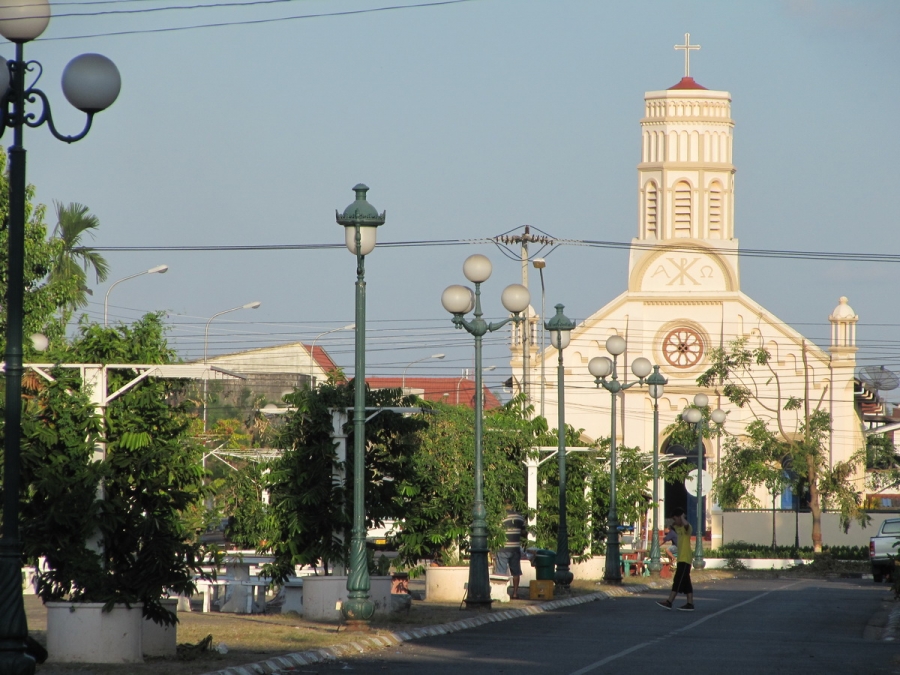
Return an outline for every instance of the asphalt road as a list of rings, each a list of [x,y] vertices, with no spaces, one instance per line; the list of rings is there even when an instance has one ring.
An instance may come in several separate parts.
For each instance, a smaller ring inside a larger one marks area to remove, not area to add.
[[[412,641],[401,646],[332,663],[301,667],[299,672],[332,673],[340,672],[443,675],[451,673],[482,674],[577,675],[598,674],[648,675],[665,674],[756,675],[774,673],[821,675],[877,675],[900,674],[900,643],[880,640],[892,597],[887,586],[856,579],[810,580],[732,580],[696,586],[695,612],[667,611],[654,603],[667,595],[663,590],[584,604],[530,617],[513,619],[438,637]]]

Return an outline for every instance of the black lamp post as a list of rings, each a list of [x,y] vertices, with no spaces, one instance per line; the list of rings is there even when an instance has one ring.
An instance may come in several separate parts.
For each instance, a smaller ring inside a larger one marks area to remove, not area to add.
[[[25,210],[26,206],[26,154],[23,144],[23,127],[38,127],[45,123],[56,138],[69,143],[79,140],[88,133],[94,114],[110,106],[118,96],[121,82],[119,73],[112,61],[98,54],[84,54],[71,60],[63,72],[62,89],[69,103],[87,114],[87,122],[82,132],[72,137],[59,134],[53,122],[49,102],[45,94],[35,87],[43,69],[37,61],[24,61],[23,46],[40,35],[49,23],[50,7],[46,0],[1,0],[0,5],[0,34],[15,45],[15,59],[10,61],[0,60],[0,134],[8,127],[13,128],[13,144],[9,150],[9,201],[6,315],[7,323],[5,365],[6,387],[2,539],[0,543],[0,672],[16,675],[34,673],[35,661],[25,654],[25,643],[28,632],[21,586],[22,547],[19,538],[20,449],[21,429],[21,382],[23,371],[23,326]],[[35,103],[39,100],[41,104],[40,114],[26,113],[26,103]],[[27,73],[36,73],[34,80],[26,85]]]
[[[563,352],[570,342],[570,332],[576,325],[563,314],[564,305],[558,303],[555,307],[557,313],[545,324],[545,328],[550,334],[552,346],[558,350],[558,437],[559,511],[557,542],[555,584],[568,587],[574,578],[570,568],[570,560],[567,524],[567,493],[565,427],[564,374]]]
[[[341,610],[345,619],[357,628],[363,628],[374,613],[375,607],[369,596],[370,582],[365,547],[366,534],[364,473],[365,469],[365,335],[366,308],[365,256],[374,249],[376,242],[376,229],[385,222],[385,212],[379,215],[376,209],[366,201],[367,185],[358,184],[353,188],[357,198],[342,213],[336,213],[337,223],[345,227],[345,240],[347,248],[357,259],[357,274],[355,304],[355,321],[354,418],[353,422],[354,440],[353,524],[351,532],[350,557],[350,568],[347,582],[348,600],[342,604]]]
[[[519,284],[511,284],[502,291],[501,300],[504,306],[514,316],[499,322],[488,323],[483,318],[480,298],[482,283],[488,280],[492,272],[492,264],[485,255],[475,254],[466,258],[462,270],[467,279],[475,285],[474,292],[467,287],[453,284],[444,290],[441,300],[443,307],[453,315],[452,321],[456,328],[465,330],[475,338],[475,423],[473,523],[471,527],[469,576],[466,599],[466,608],[475,610],[490,609],[492,601],[491,597],[488,562],[488,532],[483,492],[482,424],[483,420],[482,349],[482,338],[486,333],[495,331],[511,321],[516,322],[526,320],[519,315],[526,310],[530,301],[528,289]],[[470,322],[464,315],[474,310],[474,317]]]

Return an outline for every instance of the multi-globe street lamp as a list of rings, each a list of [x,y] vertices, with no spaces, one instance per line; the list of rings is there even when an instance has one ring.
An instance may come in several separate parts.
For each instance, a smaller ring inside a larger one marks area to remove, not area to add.
[[[465,601],[467,609],[490,609],[491,601],[488,561],[488,532],[483,492],[482,441],[483,397],[482,372],[482,338],[486,333],[495,331],[511,321],[516,322],[525,320],[520,315],[529,306],[530,296],[527,288],[520,284],[511,284],[504,289],[501,296],[502,304],[513,316],[502,321],[489,323],[483,320],[481,304],[481,284],[491,276],[492,268],[490,260],[485,255],[475,254],[466,259],[463,266],[464,276],[476,286],[474,292],[466,286],[452,285],[444,290],[441,299],[443,307],[453,315],[452,322],[459,329],[464,329],[475,337],[475,409],[474,488],[473,520],[470,539],[470,559],[468,589]],[[463,316],[474,309],[474,318],[470,321]]]
[[[165,274],[169,269],[167,265],[163,264],[118,280],[111,284],[105,295],[104,304],[104,327],[108,326],[108,302],[110,293],[115,286],[125,281],[141,276],[151,274]]]
[[[24,283],[26,200],[26,153],[23,143],[24,126],[35,128],[46,123],[53,136],[67,143],[78,141],[88,135],[94,115],[110,106],[117,98],[121,85],[120,75],[112,61],[98,54],[83,54],[72,59],[63,71],[62,86],[64,96],[74,107],[87,114],[86,127],[79,133],[70,137],[59,133],[53,121],[49,101],[45,93],[36,87],[43,69],[38,62],[24,60],[24,44],[40,36],[50,21],[50,6],[48,0],[0,0],[0,35],[15,44],[15,58],[9,61],[0,58],[0,134],[8,127],[13,128],[13,143],[9,150],[9,196],[6,316],[7,322],[5,365],[6,391],[5,419],[3,525],[0,548],[0,672],[20,674],[34,673],[35,661],[26,654],[27,623],[22,595],[21,578],[22,548],[19,539],[20,450],[21,428],[21,380],[23,372],[22,338],[24,315]],[[26,103],[33,104],[39,100],[42,106],[39,113],[26,112]],[[26,83],[27,73],[37,74],[30,84]]]
[[[363,629],[374,613],[375,607],[369,596],[370,583],[365,547],[366,538],[364,473],[365,465],[365,341],[366,307],[365,256],[374,250],[376,243],[376,229],[385,223],[386,211],[380,214],[366,199],[368,187],[361,183],[354,186],[355,200],[341,213],[336,212],[336,221],[345,228],[345,242],[349,251],[357,258],[357,278],[355,288],[355,327],[354,408],[353,432],[354,443],[353,521],[349,556],[350,568],[347,582],[348,600],[341,605],[342,615],[351,627]]]
[[[703,464],[704,460],[703,453],[704,448],[703,443],[704,430],[708,425],[707,419],[704,413],[709,403],[709,397],[702,392],[695,395],[693,400],[694,406],[683,410],[682,419],[693,426],[697,441],[696,512],[697,527],[693,565],[694,569],[703,569],[705,565],[702,540],[705,527],[703,508],[703,496],[705,491],[703,485]],[[718,426],[726,421],[726,413],[718,408],[709,412],[709,419]]]
[[[401,389],[405,392],[405,382],[406,374],[410,366],[414,365],[414,364],[423,362],[430,359],[441,360],[445,358],[445,354],[439,353],[440,354],[435,354],[421,358],[409,363],[403,370],[402,379]]]
[[[605,389],[611,393],[610,469],[610,487],[605,571],[604,578],[607,583],[621,583],[620,558],[616,489],[617,462],[616,423],[616,404],[619,393],[636,385],[644,385],[653,368],[651,362],[643,357],[635,358],[630,369],[639,380],[624,384],[619,382],[617,372],[617,358],[626,351],[626,341],[622,336],[614,335],[607,339],[606,348],[613,358],[603,357],[594,357],[588,364],[589,371],[595,378],[596,385]]]
[[[576,325],[563,314],[564,304],[555,305],[556,313],[545,325],[545,329],[550,332],[551,344],[558,352],[557,380],[558,396],[558,442],[559,504],[555,581],[556,585],[569,586],[574,578],[570,570],[570,561],[567,522],[567,498],[564,385],[564,368],[563,353],[570,341],[571,331]]]
[[[652,575],[657,576],[662,568],[660,557],[659,537],[659,420],[658,399],[662,397],[667,380],[661,373],[659,365],[653,365],[653,373],[647,378],[648,392],[653,401],[653,490],[652,497],[653,503],[652,526],[652,534],[650,538],[650,558],[649,569]]]

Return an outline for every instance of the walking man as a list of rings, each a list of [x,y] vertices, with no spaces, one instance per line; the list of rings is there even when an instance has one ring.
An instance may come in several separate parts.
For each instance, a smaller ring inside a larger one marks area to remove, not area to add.
[[[671,610],[675,599],[678,593],[686,594],[686,604],[676,608],[683,611],[694,611],[693,596],[693,589],[690,575],[693,556],[691,548],[691,541],[692,529],[685,517],[685,510],[679,507],[673,511],[673,527],[677,535],[677,563],[671,591],[667,600],[656,602],[662,607]]]

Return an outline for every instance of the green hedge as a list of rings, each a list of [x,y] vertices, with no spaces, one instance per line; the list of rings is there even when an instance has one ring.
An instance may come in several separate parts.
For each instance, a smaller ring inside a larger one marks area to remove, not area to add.
[[[814,559],[813,547],[776,546],[774,550],[771,546],[738,541],[724,545],[720,548],[707,551],[703,554],[707,558],[730,558],[763,559],[773,558],[784,559]],[[823,553],[828,553],[834,558],[840,560],[869,560],[869,547],[857,546],[835,546],[831,547],[826,545],[823,549]]]

